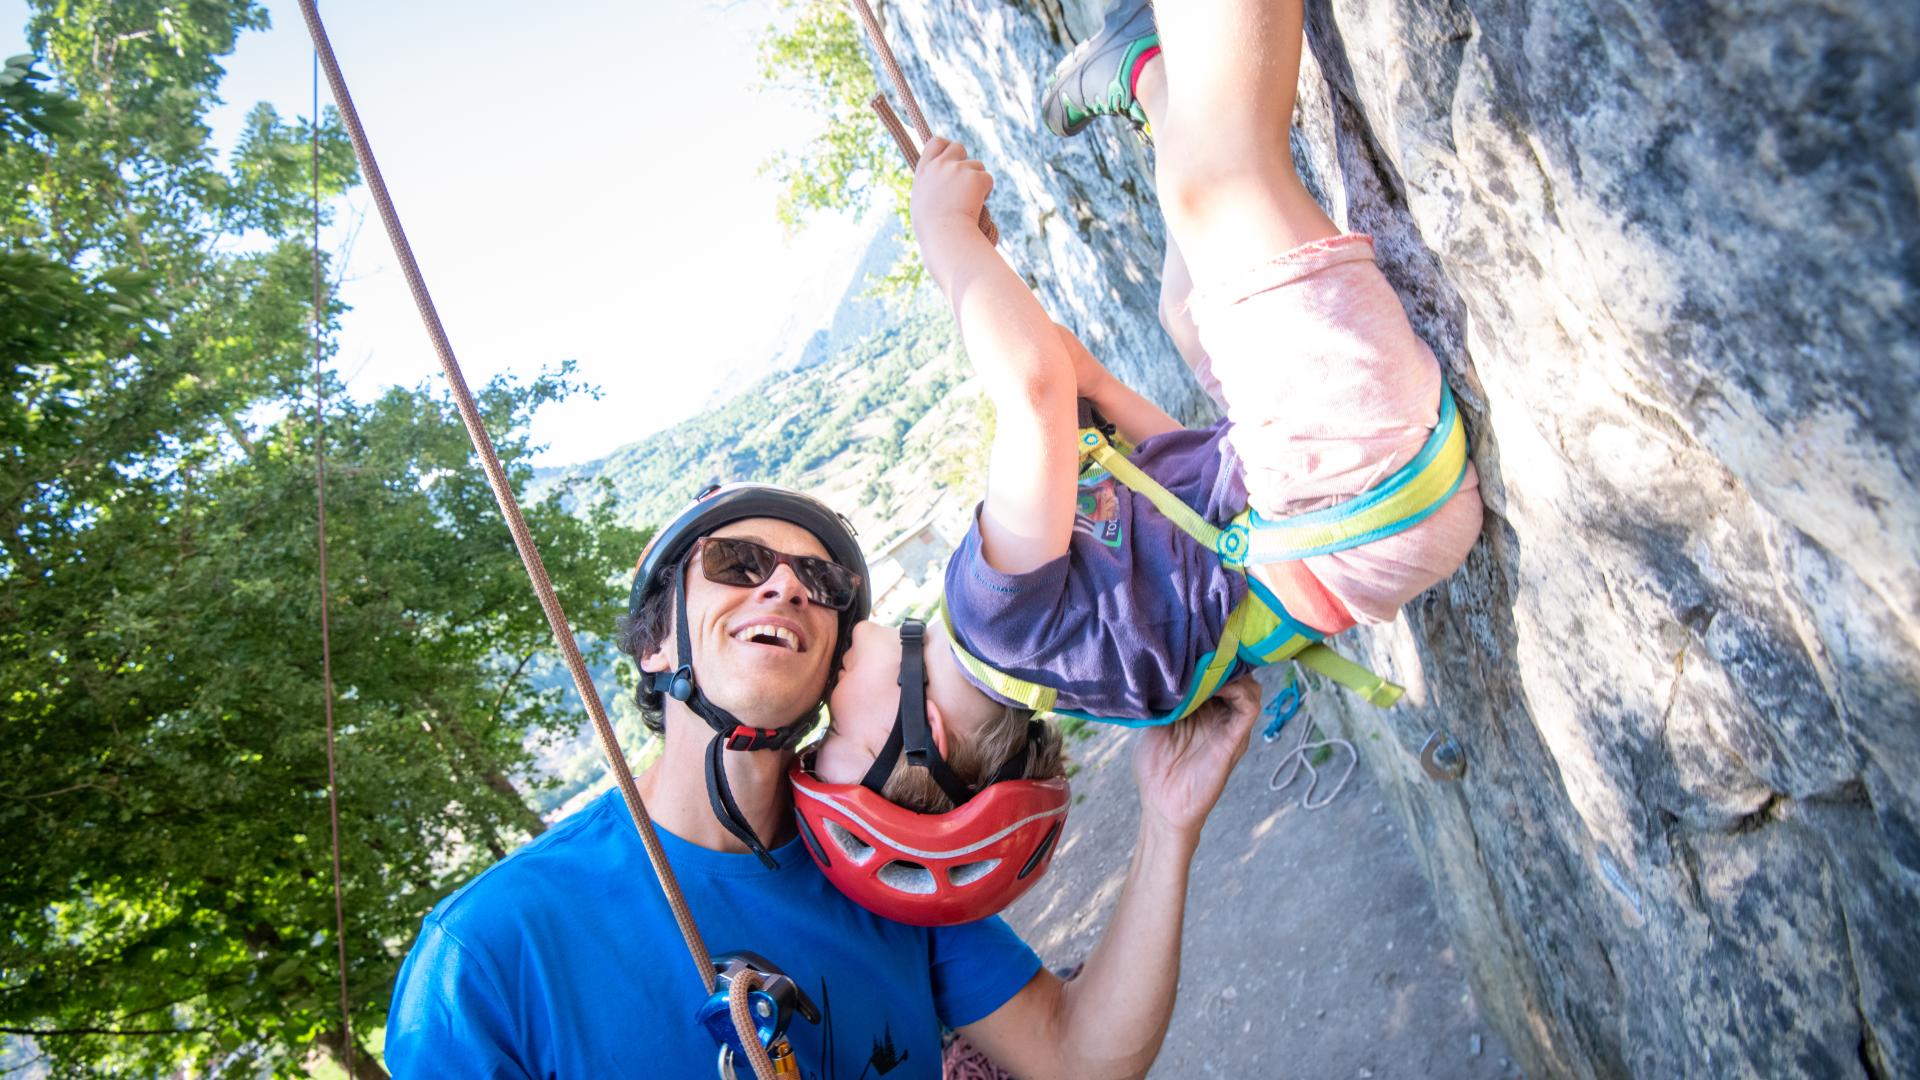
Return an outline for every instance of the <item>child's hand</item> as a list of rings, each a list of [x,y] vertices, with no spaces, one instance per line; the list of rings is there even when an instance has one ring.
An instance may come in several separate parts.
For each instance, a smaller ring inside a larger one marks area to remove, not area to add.
[[[964,147],[936,136],[926,143],[915,176],[911,200],[911,220],[925,257],[931,262],[937,255],[928,248],[936,249],[970,233],[980,240],[978,218],[994,180],[979,161],[968,158]]]

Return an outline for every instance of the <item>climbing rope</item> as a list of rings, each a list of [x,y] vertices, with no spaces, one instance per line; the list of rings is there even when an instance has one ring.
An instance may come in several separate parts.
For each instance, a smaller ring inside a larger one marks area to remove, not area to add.
[[[300,0],[300,7],[357,158],[468,433],[510,531],[559,650],[595,728],[597,739],[616,781],[706,993],[711,996],[716,985],[711,956],[699,934],[580,653],[563,610],[429,294],[390,197],[320,17],[314,0]],[[766,1054],[751,1055],[759,1039],[751,1024],[741,1026],[738,1012],[734,1019],[742,1044],[748,1047],[758,1080],[775,1080]]]
[[[1310,714],[1300,729],[1301,734],[1293,746],[1283,754],[1269,780],[1269,791],[1283,791],[1293,784],[1304,768],[1309,780],[1299,802],[1304,811],[1316,811],[1330,805],[1342,792],[1354,773],[1358,762],[1357,749],[1347,740],[1335,737],[1315,738],[1319,724]],[[1270,744],[1281,737],[1283,726],[1303,708],[1309,687],[1296,666],[1289,674],[1289,682],[1265,709],[1270,722],[1261,736]],[[1310,756],[1336,746],[1344,747],[1350,756],[1347,768],[1333,788],[1323,799],[1313,798],[1320,784],[1320,772]]]
[[[739,972],[730,983],[728,997],[729,1014],[738,1032],[753,1033],[756,1029],[750,1010],[750,993],[762,984],[758,973],[749,969]],[[765,1079],[776,1076],[770,1053],[757,1037],[742,1039],[742,1045],[757,1076]]]
[[[867,0],[851,0],[881,66],[899,95],[903,106],[922,144],[933,137],[925,118],[897,60],[885,39],[878,21]],[[892,136],[911,170],[917,168],[920,154],[882,92],[876,95],[870,104]],[[998,245],[1000,235],[989,211],[983,204],[979,218],[980,229],[992,245]]]
[[[322,340],[325,293],[319,242],[320,187],[319,170],[319,60],[316,52],[312,77],[311,145],[312,187],[312,324],[315,398],[314,412],[320,629],[333,884],[345,1072],[349,1080],[355,1076],[354,1051],[348,983],[334,711],[330,643],[323,372]]]

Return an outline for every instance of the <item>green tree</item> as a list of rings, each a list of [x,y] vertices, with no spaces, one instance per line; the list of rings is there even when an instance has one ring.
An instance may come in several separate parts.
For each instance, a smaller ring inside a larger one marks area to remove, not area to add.
[[[896,213],[907,227],[911,176],[894,143],[869,105],[879,88],[856,25],[844,0],[781,0],[783,24],[770,25],[759,41],[763,83],[797,90],[826,121],[823,130],[798,154],[781,152],[762,167],[782,184],[776,211],[787,230],[798,230],[813,214],[851,210],[861,216],[877,202]],[[877,293],[901,297],[924,283],[925,273],[916,245],[909,239],[897,263],[875,287]]]
[[[0,78],[0,622],[0,1032],[33,1039],[57,1076],[156,1075],[183,1070],[299,1075],[315,1050],[341,1057],[322,716],[311,377],[310,126],[258,107],[224,166],[209,147],[205,117],[236,35],[267,22],[250,0],[62,0],[36,5],[28,37],[51,77],[16,59]],[[529,691],[524,672],[548,633],[449,399],[424,387],[357,404],[328,386],[330,568],[349,964],[356,1036],[378,1027],[397,965],[427,908],[468,876],[542,826],[522,795],[529,737],[576,723],[557,691]],[[581,626],[610,627],[621,596],[607,581],[639,550],[639,533],[544,503],[527,514],[562,597]],[[480,406],[517,487],[531,480],[526,424],[533,410],[577,389],[566,370],[480,388]],[[319,130],[322,195],[353,183],[351,156],[332,117]],[[360,1076],[385,1075],[362,1050]]]

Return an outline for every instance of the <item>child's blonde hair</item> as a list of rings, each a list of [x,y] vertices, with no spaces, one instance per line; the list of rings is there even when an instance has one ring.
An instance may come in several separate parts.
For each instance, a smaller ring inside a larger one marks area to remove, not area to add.
[[[993,718],[965,735],[949,728],[945,760],[961,781],[969,786],[980,784],[1025,747],[1034,711],[1007,705]],[[941,789],[928,770],[914,765],[902,754],[884,785],[882,795],[890,802],[918,813],[943,813],[954,809],[954,803]],[[1043,736],[1033,745],[1022,779],[1050,779],[1064,775],[1065,765],[1062,738],[1052,723],[1042,722]]]

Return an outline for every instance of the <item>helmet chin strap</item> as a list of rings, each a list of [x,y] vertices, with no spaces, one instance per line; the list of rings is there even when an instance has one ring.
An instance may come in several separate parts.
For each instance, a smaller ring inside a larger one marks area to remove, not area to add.
[[[783,728],[760,728],[740,723],[732,714],[710,701],[698,687],[691,662],[691,640],[682,572],[674,574],[677,654],[683,661],[670,672],[650,672],[643,675],[646,688],[682,702],[715,732],[706,752],[705,774],[710,806],[717,820],[736,838],[746,845],[769,870],[780,865],[757,836],[733,797],[724,766],[724,751],[784,750],[796,744],[812,727],[805,713]]]
[[[957,810],[987,785],[1024,776],[1029,757],[1035,745],[1045,736],[1041,721],[1030,721],[1028,740],[1018,752],[978,787],[966,784],[943,757],[933,737],[926,706],[925,627],[920,620],[906,620],[900,630],[902,653],[899,677],[900,701],[891,733],[860,784],[883,797],[885,784],[892,774],[903,750],[909,762],[926,769]]]

